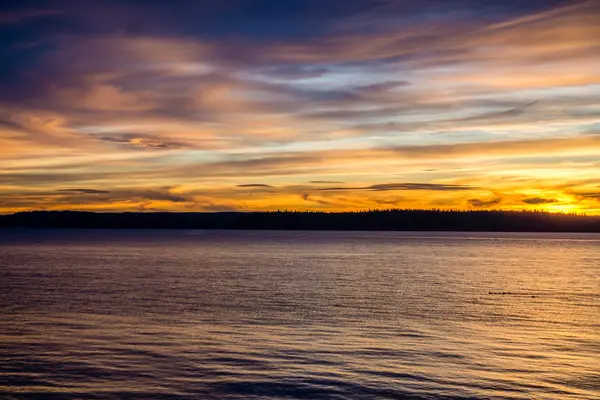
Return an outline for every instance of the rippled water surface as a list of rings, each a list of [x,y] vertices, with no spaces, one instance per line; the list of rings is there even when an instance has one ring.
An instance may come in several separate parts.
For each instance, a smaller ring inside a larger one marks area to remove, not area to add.
[[[413,399],[600,399],[600,235],[575,234],[517,234],[298,232],[0,230],[0,398],[13,399],[189,399]]]

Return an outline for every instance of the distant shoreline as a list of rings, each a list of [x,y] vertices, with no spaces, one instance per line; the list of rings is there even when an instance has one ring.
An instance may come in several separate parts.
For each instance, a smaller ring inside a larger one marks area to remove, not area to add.
[[[0,228],[56,228],[69,229],[74,228],[97,229],[191,229],[214,230],[309,230],[332,231],[419,231],[428,232],[567,232],[600,233],[600,216],[590,216],[574,214],[558,214],[530,211],[454,211],[432,210],[393,210],[346,212],[303,212],[285,211],[263,212],[215,212],[209,213],[161,212],[144,212],[102,213],[78,211],[40,211],[22,212],[0,216]]]

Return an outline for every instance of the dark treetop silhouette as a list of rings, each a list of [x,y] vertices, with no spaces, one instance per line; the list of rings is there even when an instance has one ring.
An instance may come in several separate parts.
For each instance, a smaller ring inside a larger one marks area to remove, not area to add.
[[[341,212],[337,213],[280,211],[272,212],[228,212],[206,213],[142,212],[112,213],[78,212],[68,211],[43,211],[23,212],[0,216],[0,227],[63,228],[111,228],[126,229],[130,228],[171,229],[260,229],[283,230],[385,230],[476,231],[559,232],[600,232],[600,217],[571,214],[556,214],[541,212],[519,211],[453,211],[431,210],[407,210],[392,209],[356,212]]]

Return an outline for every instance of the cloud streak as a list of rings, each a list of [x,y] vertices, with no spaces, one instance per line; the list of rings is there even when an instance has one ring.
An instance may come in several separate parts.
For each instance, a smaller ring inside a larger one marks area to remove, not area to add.
[[[109,191],[93,189],[81,188],[76,188],[74,189],[59,189],[58,192],[69,193],[74,193],[93,194],[107,194],[111,193]]]
[[[470,186],[462,185],[436,184],[428,183],[389,183],[385,184],[379,184],[363,187],[335,187],[317,188],[318,191],[354,191],[358,190],[381,191],[411,190],[412,191],[418,190],[419,191],[451,191],[470,190],[475,188]]]
[[[536,197],[532,197],[534,198],[529,198],[523,199],[523,203],[524,203],[532,205],[549,204],[556,203],[559,201],[555,199],[551,199]]]
[[[263,184],[240,184],[236,186],[240,188],[272,188],[272,186],[271,185]]]
[[[498,205],[502,202],[502,198],[494,198],[490,199],[469,199],[468,202],[469,205],[476,208],[488,208],[493,207]]]

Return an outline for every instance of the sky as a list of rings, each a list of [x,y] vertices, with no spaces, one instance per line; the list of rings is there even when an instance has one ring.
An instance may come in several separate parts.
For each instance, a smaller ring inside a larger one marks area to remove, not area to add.
[[[399,208],[536,210],[600,214],[600,1],[532,0],[269,0],[137,1],[83,0],[3,1],[0,11],[0,213],[35,210],[148,211],[361,210]]]

